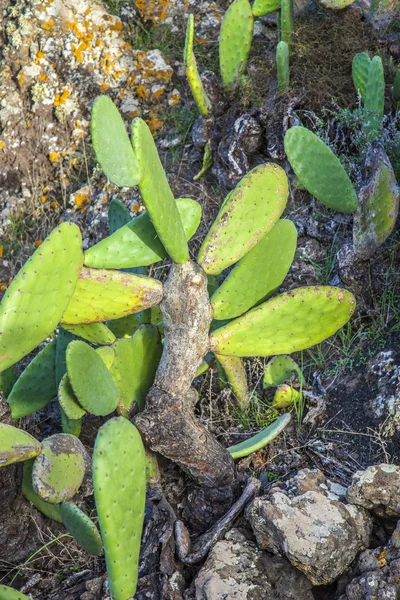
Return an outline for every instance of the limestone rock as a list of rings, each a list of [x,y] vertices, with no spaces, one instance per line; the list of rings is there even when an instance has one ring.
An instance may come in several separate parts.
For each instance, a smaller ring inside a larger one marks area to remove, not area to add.
[[[368,467],[365,471],[359,471],[354,474],[351,485],[347,491],[347,500],[352,504],[363,507],[370,510],[376,508],[382,508],[387,515],[400,515],[400,467],[392,464],[382,464]]]

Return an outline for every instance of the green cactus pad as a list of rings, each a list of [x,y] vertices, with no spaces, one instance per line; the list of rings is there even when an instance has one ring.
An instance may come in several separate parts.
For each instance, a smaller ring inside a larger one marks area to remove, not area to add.
[[[95,151],[97,159],[103,171],[111,182],[120,187],[132,187],[137,185],[141,177],[140,171],[140,167],[136,159],[123,121],[118,110],[110,98],[106,96],[102,95],[97,97],[93,105],[91,128],[93,147]]]
[[[395,76],[393,88],[392,93],[392,97],[394,105],[395,111],[399,111],[400,95],[400,69],[398,69]]]
[[[96,349],[96,353],[101,357],[108,370],[111,370],[112,366],[113,363],[116,358],[116,355],[114,347],[101,347]]]
[[[117,338],[121,338],[130,337],[135,333],[140,326],[140,324],[137,318],[137,315],[134,314],[114,320],[108,321],[107,324],[108,328],[112,331]]]
[[[284,94],[288,90],[289,84],[289,48],[288,43],[282,40],[278,43],[276,53],[276,61],[278,80],[278,94]]]
[[[148,391],[153,384],[155,376],[161,356],[163,347],[158,329],[155,325],[143,325],[135,334],[131,340],[131,344],[133,356],[132,373],[132,401],[136,402],[140,410],[144,409],[145,399]]]
[[[45,340],[58,324],[68,304],[76,286],[83,259],[81,244],[81,235],[78,227],[71,223],[61,223],[42,243],[21,269],[7,290],[0,304],[0,372],[14,364]]]
[[[355,299],[352,294],[339,288],[323,286],[300,288],[282,294],[266,302],[211,334],[210,338],[211,350],[216,353],[225,355],[246,357],[255,356],[271,356],[279,354],[288,354],[308,348],[331,336],[349,320],[355,309]]]
[[[128,209],[120,200],[113,198],[110,202],[108,210],[108,221],[110,235],[119,229],[131,221],[131,217],[130,213]]]
[[[55,372],[56,340],[53,340],[33,359],[23,372],[14,386],[8,400],[13,418],[18,419],[32,414],[45,406],[56,397],[57,393],[56,377]]]
[[[208,117],[212,108],[211,103],[204,89],[198,70],[196,60],[193,49],[194,25],[194,15],[190,14],[188,18],[185,43],[184,56],[184,62],[186,69],[186,74],[192,94],[200,113],[204,117]]]
[[[97,416],[105,416],[113,412],[116,408],[120,399],[120,395],[117,387],[112,377],[101,356],[92,348],[84,342],[80,341],[73,341],[68,346],[66,358],[68,375],[71,385],[80,405],[88,412]]]
[[[362,260],[369,260],[379,246],[387,239],[394,229],[399,211],[399,189],[394,171],[389,159],[382,146],[373,144],[369,150],[366,159],[366,169],[369,174],[367,184],[359,190],[359,206],[354,216],[353,229],[353,238],[355,254]]]
[[[33,488],[32,479],[33,465],[36,459],[32,459],[25,462],[23,466],[22,487],[22,492],[29,502],[38,510],[47,517],[61,523],[62,519],[58,505],[51,504],[45,501],[36,494]]]
[[[295,126],[288,130],[285,136],[284,144],[287,157],[295,173],[300,181],[311,194],[325,205],[335,210],[347,213],[353,213],[357,207],[357,194],[346,172],[338,159],[326,144],[313,133],[304,127]]]
[[[263,378],[263,388],[276,387],[289,381],[292,379],[293,372],[296,372],[300,383],[304,385],[305,381],[301,370],[295,361],[290,356],[284,355],[273,357],[269,362],[266,367]]]
[[[183,263],[190,259],[185,233],[175,199],[172,193],[151,132],[146,123],[140,117],[133,120],[131,136],[133,149],[136,159],[139,164],[142,174],[139,184],[139,190],[143,201],[146,207],[153,225],[166,251],[172,260],[177,263]]]
[[[88,516],[72,502],[65,502],[60,505],[60,512],[62,519],[64,525],[78,543],[89,555],[99,556],[102,552],[102,542],[100,534],[96,526]]]
[[[141,311],[159,303],[162,298],[162,284],[152,278],[109,270],[83,268],[80,275],[75,291],[67,308],[62,318],[62,324],[74,325],[107,321],[111,319],[117,319],[123,316]]]
[[[72,498],[78,490],[83,480],[85,469],[85,448],[76,436],[68,434],[61,433],[50,436],[42,442],[42,452],[34,461],[32,472],[33,491],[44,500],[52,504],[58,504]]]
[[[263,448],[279,435],[284,430],[291,420],[291,415],[288,413],[281,416],[268,427],[249,439],[231,447],[227,448],[228,451],[234,459],[245,457]]]
[[[250,395],[247,383],[247,377],[244,365],[241,358],[234,356],[225,356],[216,354],[217,359],[223,369],[227,380],[231,387],[233,393],[242,409],[246,410],[250,403]]]
[[[55,364],[56,380],[57,390],[62,378],[67,371],[66,364],[66,350],[70,342],[77,339],[77,337],[68,331],[67,331],[60,327],[57,337],[56,353]]]
[[[203,175],[207,173],[212,166],[213,164],[213,159],[212,150],[211,146],[209,142],[207,142],[204,148],[204,152],[203,156],[202,167],[198,173],[193,177],[193,181],[198,181]]]
[[[205,372],[206,372],[214,360],[214,356],[212,352],[208,352],[205,357],[204,357],[202,362],[196,373],[196,378]]]
[[[100,428],[96,440],[93,455],[93,480],[95,500],[103,542],[110,588],[114,600],[128,600],[134,597],[137,585],[138,563],[144,515],[146,488],[146,456],[141,438],[136,428],[122,416],[110,420]]]
[[[281,27],[280,29],[281,33],[280,42],[282,41],[287,43],[289,47],[292,41],[294,24],[293,5],[293,0],[281,0],[281,9],[280,13],[281,23]]]
[[[199,251],[198,262],[207,274],[218,275],[226,268],[239,260],[257,244],[271,229],[278,220],[286,205],[288,197],[288,183],[286,175],[283,169],[277,165],[268,163],[255,168],[247,174],[225,200]]]
[[[75,435],[73,436],[79,437],[81,432],[82,424],[82,419],[72,420],[74,419],[69,419],[61,407],[59,406],[61,421],[62,432],[68,434]]]
[[[278,410],[292,406],[299,402],[301,400],[301,396],[300,392],[295,389],[290,385],[284,384],[279,385],[274,395],[273,401],[271,407]]]
[[[3,585],[0,585],[0,600],[30,600],[30,598],[24,594],[18,591],[13,588]]]
[[[25,461],[38,455],[41,451],[41,445],[35,438],[26,432],[13,426],[0,423],[0,467],[6,466],[18,462]]]
[[[291,221],[284,219],[275,224],[268,234],[259,241],[236,265],[222,284],[212,296],[211,302],[216,320],[232,319],[244,313],[263,300],[280,286],[288,272],[294,257],[297,241],[297,230]]]
[[[365,101],[364,106],[367,130],[373,135],[377,135],[381,127],[384,114],[385,90],[384,70],[383,68],[382,59],[378,56],[374,56],[371,62],[368,74],[365,93]]]
[[[219,41],[220,70],[224,89],[229,93],[237,83],[241,75],[245,72],[253,36],[254,18],[249,0],[234,0],[224,15],[221,26]]]
[[[63,328],[77,336],[90,342],[97,345],[110,345],[115,341],[116,337],[112,331],[107,326],[102,323],[89,323],[91,324],[77,325],[63,325]]]
[[[149,217],[150,213],[146,212],[132,220],[112,235],[106,238],[90,248],[85,253],[85,264],[90,267],[101,268],[129,268],[150,265],[167,257],[167,253]],[[198,202],[185,198],[176,199],[176,203],[181,219],[187,241],[194,235],[200,223],[202,211],[201,206]]]
[[[273,12],[280,10],[281,6],[281,0],[255,0],[252,7],[252,12],[255,17],[260,17],[265,16]]]
[[[12,366],[0,373],[0,391],[6,399],[7,399],[12,390],[13,387],[17,379],[16,365],[12,365]]]
[[[362,52],[355,55],[352,62],[352,75],[353,81],[356,91],[360,96],[363,102],[365,101],[366,87],[368,76],[371,60],[367,52]]]
[[[69,379],[67,372],[63,377],[60,383],[58,393],[58,399],[61,407],[68,419],[73,420],[79,420],[86,412],[80,405],[74,393],[71,385]]]
[[[352,4],[356,1],[354,0],[319,0],[320,3],[328,9],[339,10],[343,9]]]

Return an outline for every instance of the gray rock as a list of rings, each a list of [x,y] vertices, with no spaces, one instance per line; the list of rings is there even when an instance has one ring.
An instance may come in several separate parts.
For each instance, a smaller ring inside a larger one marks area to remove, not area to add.
[[[373,390],[367,404],[369,413],[377,423],[382,424],[381,429],[381,433],[383,437],[391,437],[396,433],[400,433],[400,361],[396,352],[389,350],[378,353],[374,358],[370,360],[367,366],[367,382],[370,390]]]
[[[276,554],[284,555],[316,585],[331,584],[349,565],[360,551],[367,547],[372,529],[372,519],[365,510],[342,502],[332,488],[332,484],[317,470],[311,471],[306,469],[299,472],[296,477],[286,482],[283,488],[274,487],[267,496],[256,498],[247,510],[247,515],[256,537],[259,546]],[[341,487],[337,492],[342,495]]]
[[[352,484],[347,491],[347,500],[352,504],[363,507],[367,509],[383,508],[386,515],[400,515],[400,467],[392,464],[382,464],[368,467],[365,471],[360,471],[356,472],[352,479]]]
[[[220,541],[215,545],[206,562],[195,579],[195,600],[312,600],[311,584],[299,571],[291,566],[285,559],[271,556],[265,552],[260,551],[237,530],[231,530],[228,535],[228,539]]]

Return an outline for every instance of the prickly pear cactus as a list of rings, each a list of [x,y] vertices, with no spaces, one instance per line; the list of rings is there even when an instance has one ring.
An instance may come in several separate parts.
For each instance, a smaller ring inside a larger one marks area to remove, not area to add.
[[[42,243],[21,269],[7,290],[0,304],[0,372],[14,364],[40,344],[56,327],[65,311],[75,289],[83,260],[81,235],[78,227],[71,223],[61,223]],[[46,294],[43,294],[43,285],[37,285],[39,281],[46,281]]]
[[[252,7],[252,12],[255,17],[260,17],[265,16],[273,12],[280,10],[281,6],[281,0],[255,0]]]
[[[281,41],[286,42],[289,47],[292,42],[294,25],[293,6],[293,0],[281,0],[281,9],[280,13],[281,23]]]
[[[12,364],[12,366],[5,370],[0,373],[0,391],[6,399],[7,399],[12,390],[12,389],[16,382],[17,378],[16,366]]]
[[[215,355],[218,361],[223,369],[227,379],[231,387],[233,393],[242,409],[244,410],[248,409],[250,402],[250,393],[248,388],[246,371],[243,362],[239,357],[233,356],[229,356]]]
[[[118,271],[99,269],[82,268],[75,291],[61,319],[62,325],[78,325],[92,323],[96,323],[118,318],[141,311],[159,303],[162,298],[162,284],[158,281],[151,278]]]
[[[66,362],[66,351],[68,346],[70,342],[77,339],[76,336],[62,328],[60,328],[56,339],[56,348],[55,365],[56,381],[57,389],[64,375],[67,371]]]
[[[278,387],[274,395],[274,398],[271,407],[278,410],[292,406],[301,401],[301,396],[300,392],[295,389],[290,385],[286,384],[282,384],[278,386]]]
[[[226,268],[239,260],[257,244],[271,229],[278,220],[286,205],[288,197],[288,184],[286,175],[283,169],[277,165],[268,163],[259,166],[250,171],[227,197],[224,202],[200,249],[197,261],[207,274],[218,275]]]
[[[6,466],[18,462],[25,461],[38,455],[42,450],[40,443],[32,436],[26,432],[13,426],[0,423],[0,467]]]
[[[137,583],[138,563],[144,516],[146,485],[146,459],[142,440],[136,428],[126,419],[119,417],[110,420],[100,428],[96,439],[93,456],[93,480],[95,499],[104,549],[111,593],[115,600],[130,600],[135,594]]]
[[[116,337],[108,327],[102,323],[88,323],[90,324],[76,325],[64,325],[63,328],[77,336],[90,342],[97,345],[110,345],[115,341]]]
[[[103,171],[112,183],[120,187],[132,187],[139,183],[141,176],[139,163],[135,157],[125,126],[119,112],[110,98],[102,95],[97,98],[93,104],[92,113],[91,129],[93,145],[97,159]]]
[[[282,294],[264,303],[212,333],[210,337],[211,350],[217,354],[245,357],[256,356],[268,356],[292,353],[312,346],[331,336],[349,320],[355,309],[355,300],[352,294],[339,288],[322,286],[316,287],[299,288]]]
[[[283,40],[278,43],[276,53],[276,61],[278,80],[278,94],[284,94],[288,90],[289,86],[289,47],[286,41]]]
[[[60,510],[58,505],[48,503],[35,493],[33,488],[32,477],[34,458],[25,462],[23,466],[22,487],[22,492],[29,502],[38,510],[47,517],[61,523],[62,521]]]
[[[384,73],[382,59],[378,56],[374,56],[371,62],[366,85],[364,109],[365,109],[366,126],[371,135],[377,136],[382,126],[382,122],[384,114],[385,86]]]
[[[268,427],[249,439],[242,442],[234,446],[229,447],[228,450],[231,455],[234,459],[245,457],[263,448],[279,435],[287,426],[291,420],[291,415],[288,413],[281,416]]]
[[[64,525],[83,549],[90,555],[99,556],[102,552],[103,547],[100,534],[96,526],[87,515],[74,504],[71,502],[63,502],[59,508],[62,519]]]
[[[68,419],[72,420],[76,420],[81,419],[86,412],[81,406],[78,401],[74,393],[67,374],[66,372],[60,383],[58,393],[58,398],[60,406],[63,411]]]
[[[194,15],[190,14],[188,18],[184,54],[184,62],[186,69],[186,74],[192,94],[200,113],[203,117],[207,117],[210,115],[212,108],[211,102],[206,93],[198,71],[196,60],[193,49],[194,27]]]
[[[264,300],[279,287],[288,273],[294,257],[297,241],[297,230],[291,221],[284,219],[277,222],[266,236],[261,239],[235,266],[221,285],[212,296],[211,303],[214,310],[214,318],[218,320],[231,319],[243,314],[257,304]]]
[[[42,499],[51,504],[58,504],[72,498],[78,490],[83,480],[85,469],[85,448],[76,436],[62,433],[53,435],[42,442],[42,452],[35,460],[33,464],[32,475],[33,491]]]
[[[365,165],[368,178],[366,185],[362,187],[359,193],[359,206],[354,216],[353,233],[354,250],[358,258],[365,260],[370,259],[376,250],[388,237],[394,229],[399,211],[399,189],[391,163],[381,144],[375,142],[370,148],[367,155]]]
[[[367,52],[362,52],[355,55],[352,62],[352,76],[354,85],[357,92],[360,96],[363,102],[365,102],[366,88],[371,61],[371,60]]]
[[[97,416],[104,416],[113,412],[116,408],[120,400],[120,393],[108,369],[99,355],[94,349],[84,342],[78,340],[70,343],[67,350],[66,360],[67,364],[67,370],[70,383],[80,405],[88,412]]]
[[[327,206],[336,210],[347,213],[354,212],[358,204],[356,192],[346,172],[338,159],[326,144],[313,133],[304,127],[295,126],[288,130],[285,136],[284,144],[287,157],[297,177],[304,186],[314,197]]]
[[[185,233],[175,199],[170,188],[167,178],[158,154],[157,148],[150,130],[145,122],[140,118],[135,118],[132,124],[131,135],[134,154],[142,173],[139,184],[139,190],[152,222],[165,249],[172,260],[177,263],[185,263],[189,258],[189,253]]]
[[[128,209],[119,199],[113,198],[110,202],[108,209],[108,223],[110,234],[112,234],[119,229],[129,222],[130,222],[132,218]]]
[[[56,376],[55,369],[56,345],[56,340],[53,340],[32,360],[23,372],[13,387],[8,399],[8,404],[10,405],[12,417],[18,419],[32,414],[47,405],[57,394]]]
[[[4,585],[0,585],[0,600],[30,600],[29,597],[13,588]]]
[[[249,0],[234,0],[224,15],[221,26],[219,42],[220,69],[223,84],[225,91],[229,93],[237,84],[239,79],[246,69],[248,57],[252,42],[254,22],[254,18]]]
[[[145,212],[128,223],[109,236],[90,248],[85,253],[85,265],[89,267],[102,268],[131,268],[150,265],[167,257],[167,253],[150,219],[149,213]],[[195,233],[200,223],[202,211],[201,206],[198,202],[185,198],[175,200],[181,219],[186,239],[189,240]]]
[[[341,10],[354,3],[355,0],[319,0],[321,4],[327,8],[335,10]]]
[[[292,379],[293,372],[296,372],[300,383],[303,384],[305,383],[304,377],[297,363],[289,356],[283,355],[273,357],[269,362],[265,370],[263,378],[263,388],[276,387],[289,381]]]

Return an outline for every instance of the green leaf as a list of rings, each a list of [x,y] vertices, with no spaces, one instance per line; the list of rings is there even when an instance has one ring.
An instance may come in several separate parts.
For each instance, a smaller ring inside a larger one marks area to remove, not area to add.
[[[291,415],[288,413],[281,416],[268,427],[249,439],[228,448],[228,451],[234,459],[245,457],[263,448],[279,435],[289,423],[291,419]]]

